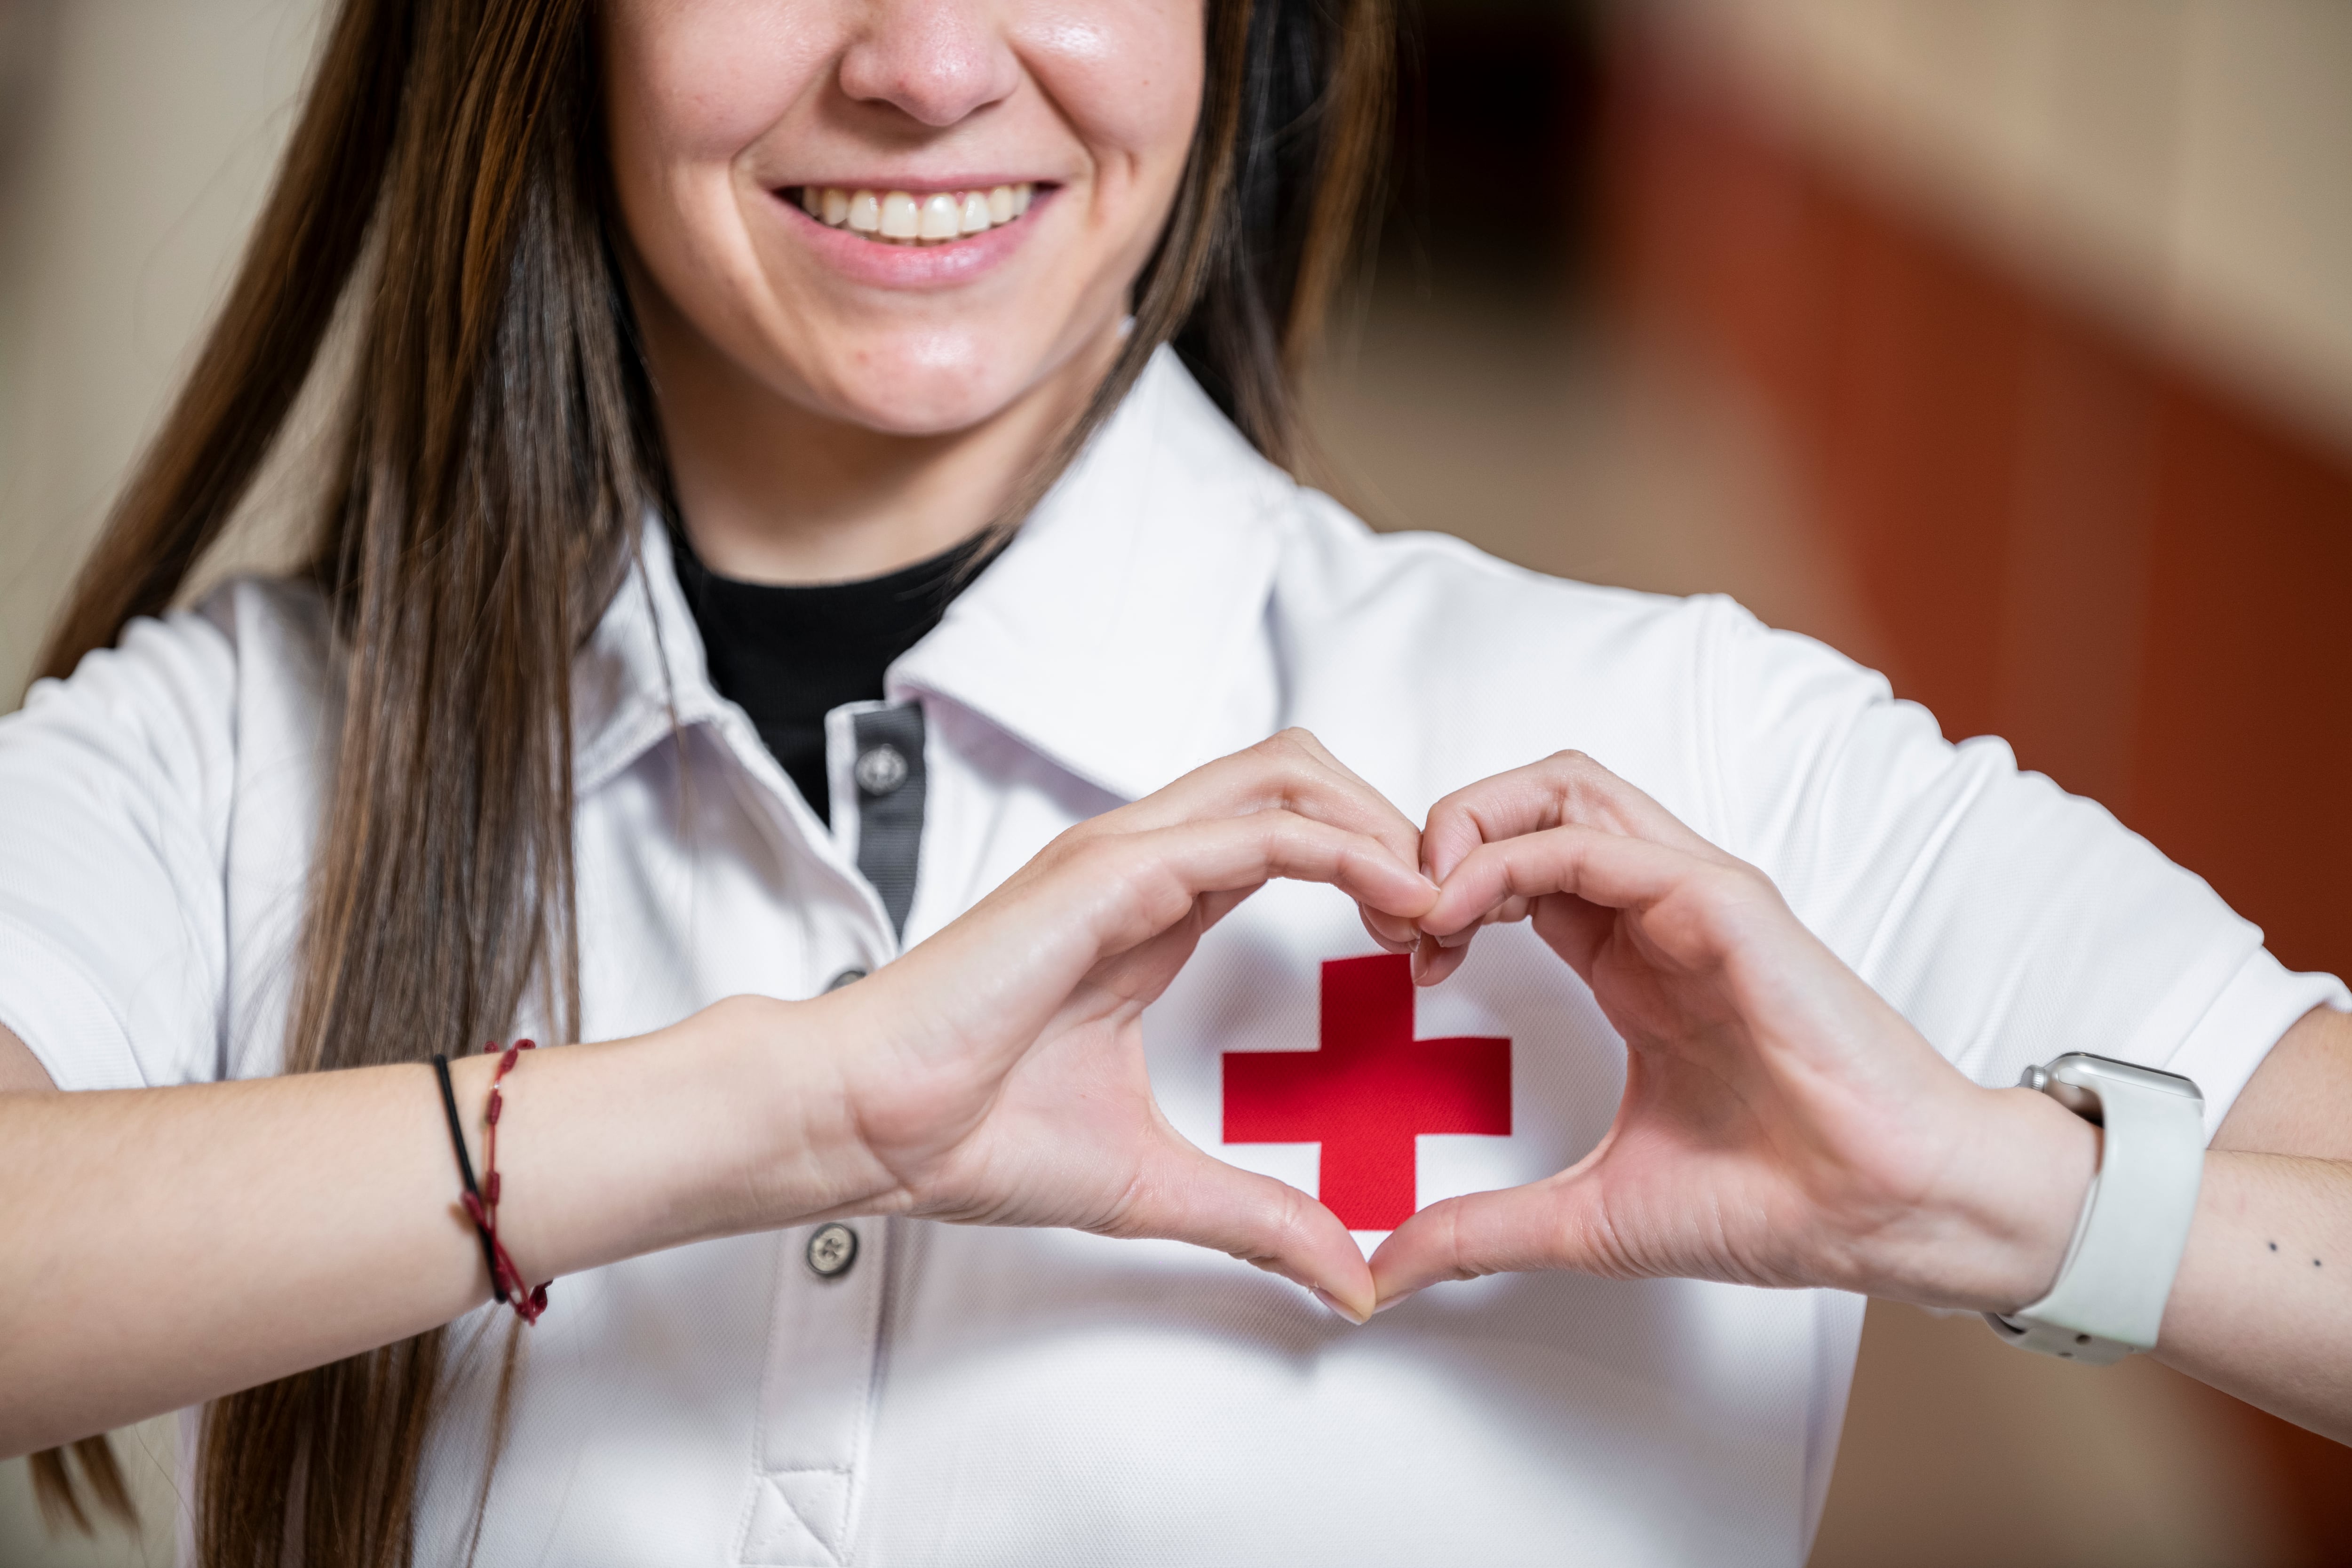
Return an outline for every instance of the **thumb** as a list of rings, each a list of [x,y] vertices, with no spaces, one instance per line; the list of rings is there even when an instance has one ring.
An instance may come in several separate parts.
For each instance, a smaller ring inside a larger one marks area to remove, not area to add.
[[[1295,1187],[1217,1160],[1164,1126],[1151,1142],[1116,1227],[1120,1234],[1172,1238],[1223,1251],[1314,1290],[1341,1314],[1359,1323],[1370,1319],[1375,1300],[1371,1275],[1358,1244],[1332,1211]]]
[[[1609,1233],[1601,1210],[1598,1185],[1584,1171],[1571,1171],[1520,1186],[1443,1200],[1410,1216],[1380,1247],[1370,1262],[1380,1310],[1435,1282],[1479,1278],[1496,1273],[1568,1269],[1616,1277],[1628,1273],[1605,1244]]]

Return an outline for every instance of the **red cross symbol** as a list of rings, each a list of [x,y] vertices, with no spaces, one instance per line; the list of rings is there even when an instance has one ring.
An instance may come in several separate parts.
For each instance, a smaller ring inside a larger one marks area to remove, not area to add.
[[[1511,1132],[1510,1040],[1493,1037],[1415,1040],[1413,992],[1408,956],[1383,954],[1325,962],[1321,966],[1320,1050],[1223,1054],[1223,1142],[1320,1142],[1319,1198],[1351,1230],[1395,1229],[1416,1207],[1416,1136],[1424,1133],[1465,1133],[1507,1136]]]

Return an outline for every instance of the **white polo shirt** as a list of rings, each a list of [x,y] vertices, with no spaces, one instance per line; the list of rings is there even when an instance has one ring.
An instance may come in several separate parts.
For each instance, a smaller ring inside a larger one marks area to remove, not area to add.
[[[1834,1455],[1863,1305],[1840,1294],[1533,1275],[1436,1288],[1357,1330],[1243,1263],[1179,1245],[869,1219],[850,1268],[824,1279],[805,1260],[806,1230],[692,1246],[563,1279],[529,1348],[478,1561],[566,1564],[1784,1563],[1804,1558]],[[1065,827],[1289,724],[1306,725],[1411,816],[1465,783],[1570,745],[1590,752],[1776,879],[1797,911],[1970,1076],[1990,1085],[2064,1049],[2090,1048],[2193,1076],[2216,1124],[2273,1040],[2315,1004],[2352,1005],[2335,980],[2287,973],[2202,882],[1987,739],[1954,747],[1877,677],[1712,597],[1680,601],[1542,579],[1439,536],[1379,536],[1261,460],[1164,353],[1078,467],[887,682],[924,711],[926,800],[908,942],[947,923]],[[0,723],[0,1014],[67,1089],[180,1083],[276,1071],[296,931],[334,718],[318,599],[305,588],[250,580],[126,637]],[[1611,1122],[1623,1049],[1573,973],[1520,927],[1486,933],[1460,975],[1417,997],[1331,890],[1276,884],[1223,922],[1145,1023],[1154,1088],[1177,1128],[1223,1157],[1324,1194],[1368,1232],[1438,1196],[1535,1179],[1576,1160]],[[713,690],[658,528],[578,668],[577,827],[586,1034],[648,1031],[735,992],[803,997],[900,948],[857,859],[852,726],[833,724],[835,831],[815,821],[740,710]],[[472,1494],[486,1376],[460,1389],[425,1489],[420,1562],[452,1561]]]

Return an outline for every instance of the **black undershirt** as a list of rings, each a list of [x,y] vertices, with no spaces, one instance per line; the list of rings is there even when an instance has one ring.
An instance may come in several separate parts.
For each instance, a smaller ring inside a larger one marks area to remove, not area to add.
[[[882,700],[887,666],[936,626],[954,596],[977,573],[971,566],[994,541],[985,532],[943,553],[887,575],[845,583],[777,586],[717,575],[698,559],[680,531],[672,530],[673,552],[681,589],[701,632],[709,675],[719,692],[743,707],[768,748],[822,820],[830,821],[824,715],[843,703]]]

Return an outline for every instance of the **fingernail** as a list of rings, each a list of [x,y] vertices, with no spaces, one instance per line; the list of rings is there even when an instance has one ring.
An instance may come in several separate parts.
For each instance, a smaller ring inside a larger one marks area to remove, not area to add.
[[[1419,1292],[1413,1291],[1402,1294],[1385,1299],[1378,1302],[1373,1309],[1373,1315],[1376,1316],[1409,1300]]]
[[[1352,1313],[1319,1287],[1308,1287],[1309,1294],[1328,1310],[1353,1326],[1361,1326],[1370,1320]]]

